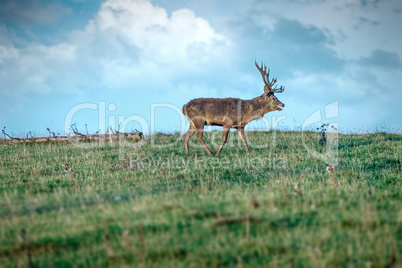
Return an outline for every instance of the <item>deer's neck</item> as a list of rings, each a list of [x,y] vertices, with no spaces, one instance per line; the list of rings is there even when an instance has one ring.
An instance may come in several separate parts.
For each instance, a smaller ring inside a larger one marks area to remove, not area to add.
[[[247,123],[253,120],[261,118],[267,113],[271,111],[267,102],[264,96],[264,94],[253,99],[248,101],[248,107],[247,112],[244,119],[248,122]]]

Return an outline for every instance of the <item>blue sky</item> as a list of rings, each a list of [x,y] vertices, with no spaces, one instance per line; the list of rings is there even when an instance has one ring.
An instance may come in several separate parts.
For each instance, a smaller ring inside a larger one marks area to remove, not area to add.
[[[322,111],[322,122],[335,122],[343,132],[388,131],[401,131],[402,67],[402,2],[398,0],[340,0],[336,1],[314,0],[231,1],[197,0],[109,0],[105,1],[83,0],[62,1],[28,0],[1,0],[0,5],[0,126],[16,136],[31,131],[38,135],[46,135],[46,127],[60,133],[69,132],[68,125],[74,122],[83,132],[87,123],[89,131],[104,130],[111,124],[114,128],[120,123],[126,132],[137,128],[147,133],[154,131],[170,132],[185,131],[186,122],[180,112],[182,105],[196,97],[234,97],[250,99],[262,94],[263,84],[260,74],[254,66],[254,60],[262,61],[271,68],[271,76],[278,77],[278,83],[286,87],[285,91],[276,96],[287,105],[283,111],[269,113],[264,118],[249,125],[249,129],[300,129],[305,121],[318,110]],[[336,103],[336,115],[325,119],[326,106]]]

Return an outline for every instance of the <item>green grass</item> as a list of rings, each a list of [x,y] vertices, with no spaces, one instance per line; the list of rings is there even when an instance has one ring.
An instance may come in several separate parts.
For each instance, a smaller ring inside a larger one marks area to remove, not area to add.
[[[85,144],[88,148],[81,148],[71,144],[53,144],[43,143],[0,146],[0,267],[29,266],[93,266],[200,267],[234,266],[245,267],[399,267],[402,262],[402,186],[401,173],[402,135],[381,133],[358,135],[339,135],[337,166],[333,178],[326,170],[326,164],[306,152],[300,132],[247,132],[251,153],[246,156],[244,148],[236,133],[231,133],[221,156],[208,156],[193,137],[190,141],[190,155],[185,155],[183,141],[179,135],[158,134],[146,140],[142,146],[107,144]],[[206,144],[215,152],[220,144],[220,132],[212,132],[205,135]],[[314,139],[306,138],[306,144],[323,153],[327,150],[315,143],[318,133],[309,133]],[[74,171],[64,172],[64,162],[68,162]]]

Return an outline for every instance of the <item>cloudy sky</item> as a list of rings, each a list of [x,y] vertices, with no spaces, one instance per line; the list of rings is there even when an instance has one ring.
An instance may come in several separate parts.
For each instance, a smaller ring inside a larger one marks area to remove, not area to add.
[[[69,132],[68,125],[74,122],[83,132],[87,123],[90,131],[104,130],[110,125],[126,125],[126,132],[136,128],[146,132],[152,131],[173,132],[186,130],[180,108],[191,99],[199,97],[234,97],[250,99],[262,94],[263,84],[260,74],[255,67],[254,61],[263,62],[271,68],[271,76],[278,77],[278,83],[286,87],[285,91],[276,96],[287,105],[283,111],[269,113],[261,120],[250,124],[249,128],[301,129],[312,114],[321,113],[321,122],[336,122],[342,132],[359,132],[380,130],[401,131],[402,97],[402,1],[398,0],[229,0],[107,0],[102,2],[93,0],[1,0],[0,5],[0,127],[18,136],[30,131],[39,135],[46,134],[46,127],[61,133]]]

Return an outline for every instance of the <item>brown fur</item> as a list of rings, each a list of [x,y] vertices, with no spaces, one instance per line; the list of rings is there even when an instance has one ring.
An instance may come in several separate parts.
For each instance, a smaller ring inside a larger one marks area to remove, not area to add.
[[[220,153],[227,139],[230,128],[236,128],[248,154],[249,152],[244,131],[246,124],[256,119],[261,118],[270,111],[281,110],[278,106],[284,107],[285,105],[274,96],[275,89],[272,88],[274,83],[267,83],[264,74],[266,75],[269,81],[268,75],[262,72],[265,84],[264,90],[264,94],[251,100],[245,100],[234,98],[227,98],[223,99],[213,98],[201,98],[192,100],[183,106],[183,114],[186,115],[190,123],[190,127],[184,136],[186,153],[189,152],[188,142],[192,135],[197,131],[197,139],[210,156],[212,153],[203,141],[203,129],[205,125],[223,126],[223,139],[222,144],[217,152]],[[257,64],[257,68],[261,71]],[[279,92],[283,92],[282,88]]]

